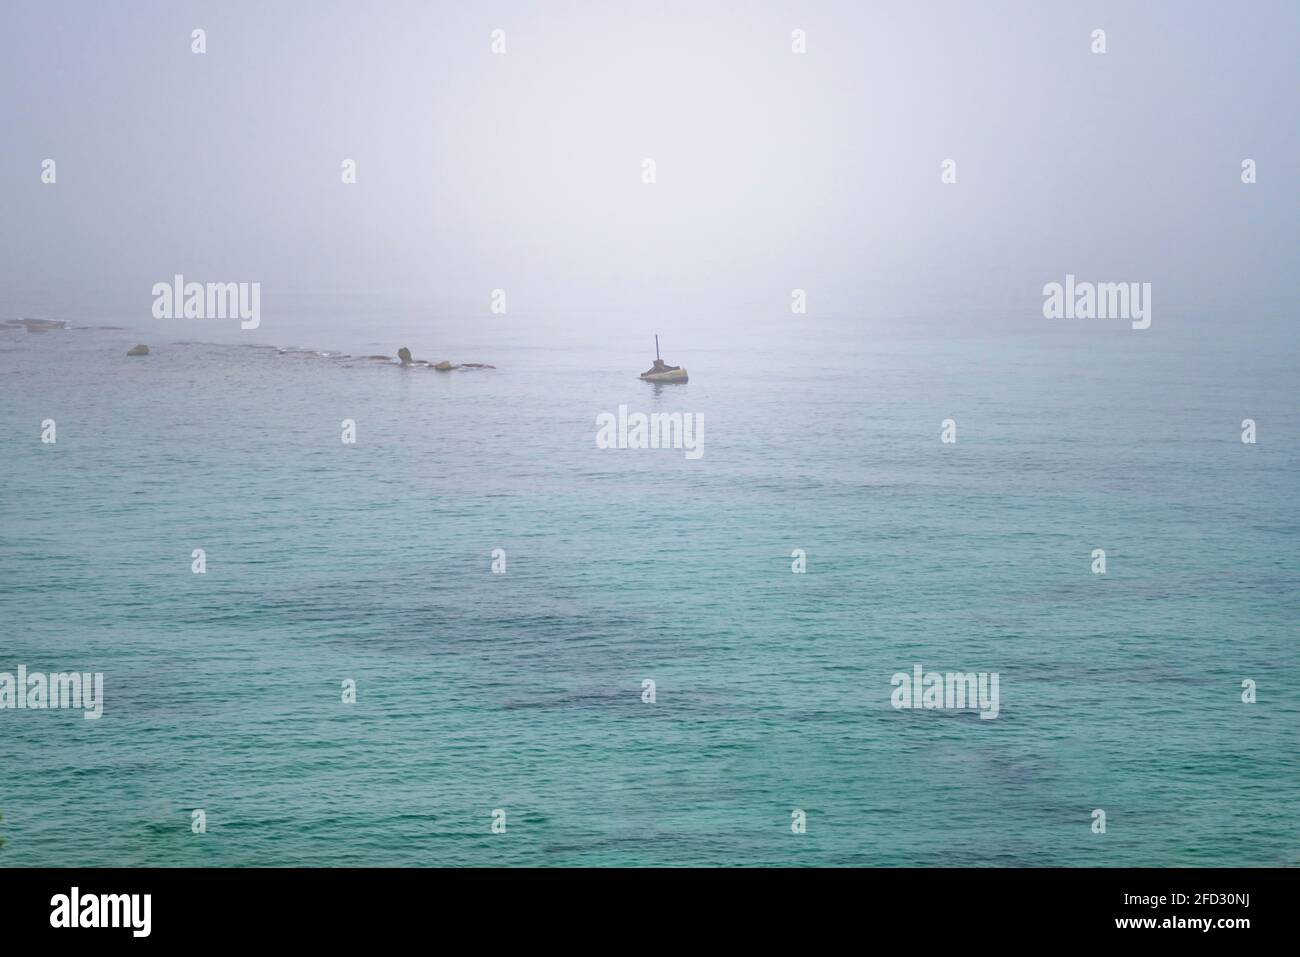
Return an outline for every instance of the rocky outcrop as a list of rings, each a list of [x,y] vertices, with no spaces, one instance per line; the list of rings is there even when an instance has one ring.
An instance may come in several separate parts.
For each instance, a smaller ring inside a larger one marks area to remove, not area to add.
[[[149,354],[149,347],[144,344],[137,344],[127,351],[127,356],[145,356]]]
[[[458,364],[445,360],[435,362],[427,359],[415,359],[410,349],[404,346],[397,350],[397,361],[401,367],[414,369],[423,368],[444,372],[463,370],[496,369],[493,365],[476,362]],[[350,366],[349,360],[357,359],[391,364],[395,361],[392,356],[379,354],[356,356],[344,353],[319,352],[315,350],[298,347],[279,347],[248,344],[248,347],[275,349],[279,355],[327,358],[332,360],[341,361]]]
[[[52,320],[23,318],[14,320],[6,320],[5,324],[11,326],[23,326],[27,332],[40,334],[53,330],[62,330],[68,327],[67,321],[61,320]]]

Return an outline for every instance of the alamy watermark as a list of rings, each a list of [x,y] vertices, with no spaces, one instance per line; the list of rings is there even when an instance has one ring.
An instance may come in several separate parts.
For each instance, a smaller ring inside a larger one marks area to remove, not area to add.
[[[182,274],[175,274],[171,283],[159,282],[152,286],[153,303],[152,314],[157,319],[216,319],[239,318],[241,330],[256,329],[260,324],[260,282],[243,282],[211,283],[186,282]]]
[[[129,928],[135,938],[149,937],[151,930],[151,894],[104,894],[82,893],[79,887],[72,886],[69,894],[55,894],[50,901],[51,911],[49,922],[52,928]]]
[[[892,676],[891,685],[895,688],[891,695],[891,703],[895,709],[958,710],[978,710],[981,719],[995,719],[999,713],[999,672],[955,673],[925,672],[920,663],[914,665],[912,673],[898,672]]]
[[[1074,274],[1067,274],[1064,284],[1052,281],[1044,285],[1042,291],[1044,298],[1042,310],[1045,318],[1113,319],[1130,320],[1132,329],[1148,329],[1151,323],[1152,313],[1151,282],[1128,282],[1110,283],[1076,282]]]
[[[684,450],[686,459],[699,459],[704,455],[703,414],[686,412],[660,413],[628,412],[628,405],[620,404],[617,415],[604,411],[596,416],[597,433],[595,439],[598,448],[641,449],[671,448]]]
[[[28,673],[26,665],[19,665],[16,676],[8,672],[0,672],[0,709],[36,710],[47,709],[82,709],[86,720],[98,719],[103,715],[103,673]]]

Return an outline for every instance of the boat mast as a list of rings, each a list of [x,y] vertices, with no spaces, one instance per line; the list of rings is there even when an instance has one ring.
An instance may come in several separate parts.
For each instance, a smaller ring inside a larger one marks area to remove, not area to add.
[[[657,334],[655,335],[656,351],[656,359],[658,360],[660,357],[659,342],[659,338]]]

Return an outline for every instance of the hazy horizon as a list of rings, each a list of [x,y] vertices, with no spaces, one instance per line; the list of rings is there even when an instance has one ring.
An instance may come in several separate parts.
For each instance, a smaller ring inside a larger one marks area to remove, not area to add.
[[[620,10],[592,3],[379,6],[145,3],[108,7],[53,3],[9,8],[0,45],[0,107],[8,136],[0,156],[0,294],[5,318],[27,315],[149,323],[150,286],[180,273],[195,281],[262,282],[265,313],[256,340],[355,339],[356,324],[427,325],[441,336],[490,340],[495,331],[638,337],[697,329],[719,338],[752,322],[854,317],[886,321],[963,308],[949,325],[1018,328],[1040,323],[1041,284],[1065,277],[1154,284],[1157,332],[1179,312],[1254,310],[1266,319],[1289,304],[1300,255],[1294,238],[1300,134],[1285,97],[1300,85],[1295,48],[1300,8],[1287,3],[1231,4],[1086,4],[1063,10],[1030,3],[861,5],[682,4]],[[209,339],[212,324],[171,324],[158,335]],[[808,315],[789,314],[793,288],[807,290]],[[489,312],[492,289],[508,291],[507,315]],[[1107,53],[1089,52],[1092,29],[1107,30]],[[1258,183],[1241,183],[1242,159],[1258,162]],[[191,29],[206,30],[207,53],[191,53]],[[941,161],[956,160],[957,183],[940,183]],[[40,182],[43,159],[57,160],[57,183]],[[356,160],[357,183],[340,182],[342,160]],[[793,29],[806,30],[807,53],[791,53]],[[655,159],[657,183],[641,182],[642,159]],[[505,30],[506,54],[491,52],[494,29]]]

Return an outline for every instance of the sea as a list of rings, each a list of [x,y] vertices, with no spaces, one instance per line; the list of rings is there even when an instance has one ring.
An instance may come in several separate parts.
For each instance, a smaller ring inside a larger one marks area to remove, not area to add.
[[[316,326],[104,318],[91,309],[41,312],[11,307],[0,319],[68,319],[65,330],[0,325],[0,672],[103,673],[102,718],[74,709],[0,709],[0,866],[1255,866],[1300,864],[1300,439],[1295,322],[1212,308],[1157,313],[1148,331],[1111,321],[991,321],[935,310],[894,317],[772,315],[734,324],[691,315],[610,335],[556,323],[544,334],[507,315],[457,322],[416,315]],[[894,707],[895,675],[923,671],[998,674],[999,710]],[[619,411],[694,415],[703,449],[599,447],[597,420]],[[659,331],[663,358],[688,369],[687,384],[643,383]],[[393,358],[403,345],[419,360],[490,363],[491,369],[401,368]]]

